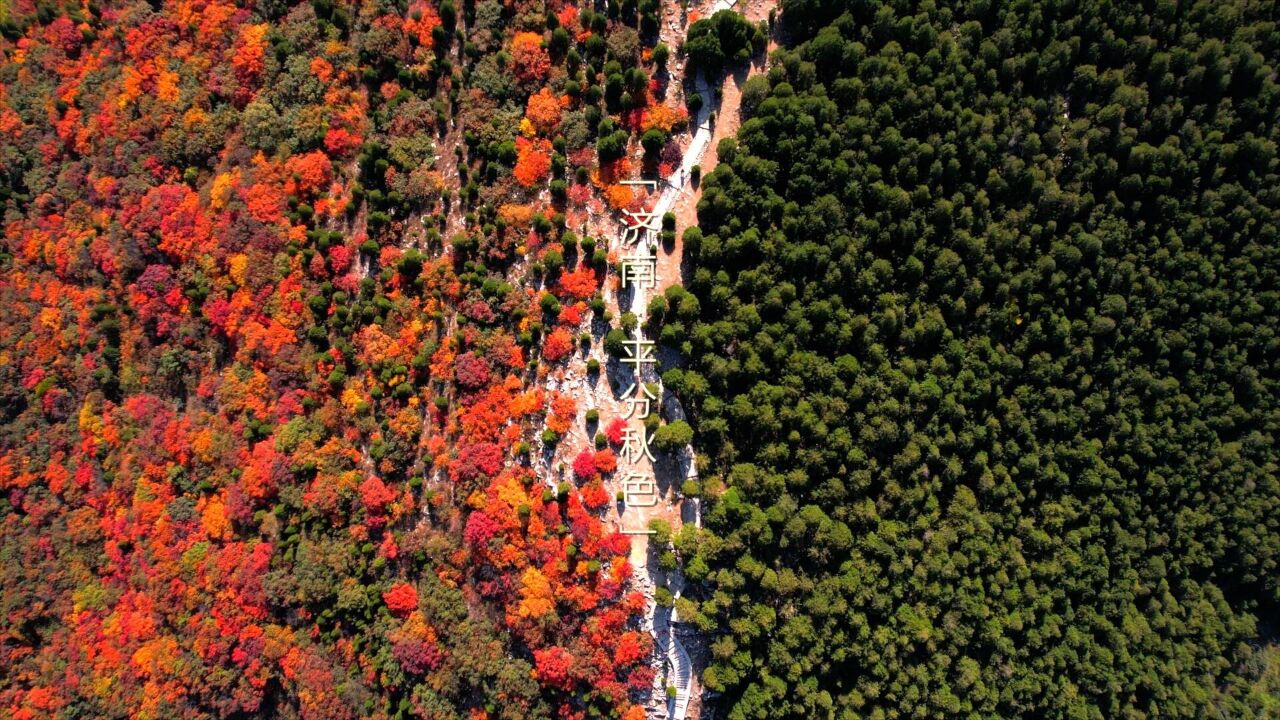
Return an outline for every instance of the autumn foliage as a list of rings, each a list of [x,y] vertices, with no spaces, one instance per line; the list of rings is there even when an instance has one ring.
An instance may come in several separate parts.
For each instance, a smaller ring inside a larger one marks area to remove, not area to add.
[[[535,326],[539,283],[524,262],[562,244],[552,158],[593,160],[592,136],[559,147],[565,121],[608,106],[564,89],[567,65],[539,11],[481,29],[466,17],[470,3],[236,3],[212,1],[139,4],[10,2],[0,20],[0,208],[4,213],[0,282],[0,585],[8,630],[0,644],[0,717],[616,718],[635,709],[633,694],[652,685],[648,657],[616,656],[614,646],[645,610],[632,588],[628,541],[607,522],[599,484],[551,492],[529,458],[545,429],[564,435],[580,420],[573,396],[546,390],[529,363],[568,363],[603,276],[599,265],[570,264],[548,288],[564,301],[560,318]],[[580,56],[622,21],[610,18],[604,33],[580,25],[575,7],[553,7]],[[588,454],[597,476],[611,471],[613,455]],[[481,54],[450,70],[466,42]]]
[[[569,298],[584,299],[590,298],[597,291],[599,280],[597,274],[592,268],[584,266],[573,271],[565,273],[561,276],[558,286],[560,293]]]
[[[684,126],[688,121],[688,113],[682,108],[674,108],[660,104],[647,108],[644,112],[640,130],[646,131],[656,129],[666,132],[670,132]]]
[[[519,32],[514,37],[511,44],[511,53],[514,70],[518,78],[522,81],[539,81],[545,78],[550,68],[550,59],[546,50],[542,47],[543,39],[540,34],[529,32]]]
[[[417,608],[418,602],[417,593],[413,586],[406,583],[397,583],[381,595],[384,601],[393,614],[400,616],[405,616]]]
[[[543,181],[548,177],[551,167],[551,145],[547,140],[539,138],[531,139],[519,136],[516,140],[517,159],[513,174],[520,184],[526,188],[531,187]]]
[[[543,347],[543,358],[549,362],[557,362],[565,358],[574,350],[574,338],[565,328],[557,328],[548,335]]]
[[[598,469],[595,462],[595,455],[590,449],[583,449],[574,460],[572,466],[575,475],[580,478],[585,479],[589,479],[594,477],[598,474]]]
[[[549,89],[544,87],[537,93],[531,95],[527,103],[525,115],[539,133],[546,134],[555,128],[560,122],[562,114],[561,101]]]

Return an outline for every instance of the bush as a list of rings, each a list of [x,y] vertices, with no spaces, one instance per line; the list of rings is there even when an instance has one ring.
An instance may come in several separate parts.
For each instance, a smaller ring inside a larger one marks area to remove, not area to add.
[[[641,144],[647,154],[655,158],[660,153],[668,138],[667,134],[656,127],[645,132],[641,138]]]
[[[542,262],[544,267],[550,274],[561,270],[564,266],[564,259],[561,251],[554,249],[550,249],[543,255]]]
[[[686,421],[680,420],[660,427],[654,435],[653,441],[656,448],[664,452],[676,452],[689,445],[693,439],[693,429]]]
[[[626,152],[629,136],[624,130],[617,130],[599,138],[596,145],[598,158],[602,164],[622,157]]]
[[[626,344],[629,338],[625,331],[619,328],[612,328],[606,335],[604,342],[604,348],[606,352],[612,356],[619,358],[624,358],[627,354]]]
[[[670,49],[666,44],[660,42],[652,49],[651,58],[657,68],[661,69],[665,69],[670,55]]]
[[[667,550],[661,553],[658,560],[658,564],[661,569],[668,572],[673,571],[680,565],[674,552]]]
[[[658,518],[654,518],[649,521],[648,528],[651,532],[650,540],[658,547],[665,547],[671,542],[672,534],[672,530],[670,524],[665,520]]]
[[[762,31],[733,10],[725,9],[717,12],[709,18],[701,19],[691,25],[686,36],[685,49],[689,57],[691,67],[702,70],[709,75],[719,74],[727,61],[741,62],[749,59],[753,50],[764,46],[766,39]]]

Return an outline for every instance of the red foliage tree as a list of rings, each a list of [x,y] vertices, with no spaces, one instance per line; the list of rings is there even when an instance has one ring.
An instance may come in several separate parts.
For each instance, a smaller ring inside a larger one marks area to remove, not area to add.
[[[596,292],[599,281],[598,276],[592,268],[584,265],[576,270],[562,274],[558,286],[561,295],[582,300],[591,298]]]
[[[573,684],[572,672],[574,665],[573,655],[563,647],[552,647],[546,649],[534,651],[536,673],[539,680],[544,684],[566,690],[571,689]]]
[[[379,514],[383,512],[389,504],[397,498],[397,494],[395,490],[389,487],[380,479],[376,477],[370,477],[361,483],[359,490],[362,502],[370,513]]]
[[[598,474],[598,470],[596,466],[594,453],[588,449],[583,449],[575,458],[572,464],[572,468],[576,476],[582,479],[589,479],[594,477]]]
[[[464,539],[469,545],[481,547],[487,544],[489,540],[498,534],[502,528],[492,518],[483,512],[473,512],[468,517],[464,533]]]
[[[392,645],[392,655],[401,665],[406,672],[413,674],[421,674],[438,668],[442,662],[443,657],[437,644],[431,640],[409,639],[404,639]]]
[[[571,353],[574,347],[574,338],[565,328],[557,328],[548,335],[543,347],[543,357],[546,361],[554,363],[563,359]]]
[[[635,631],[624,632],[616,641],[614,653],[614,662],[620,666],[629,666],[634,664],[650,655],[652,651],[652,641],[649,636]]]
[[[418,595],[414,586],[404,582],[399,582],[394,584],[386,591],[382,595],[384,601],[393,614],[399,617],[405,617],[418,607]]]
[[[462,387],[473,390],[481,388],[488,384],[490,377],[490,366],[484,359],[471,352],[459,355],[455,363],[455,374],[457,381]]]
[[[606,427],[605,434],[609,442],[613,445],[621,445],[623,440],[623,434],[627,426],[626,420],[620,418],[614,418]]]
[[[490,442],[481,442],[465,446],[460,449],[457,461],[454,466],[453,477],[456,482],[468,483],[482,476],[495,476],[502,467],[503,454],[499,446]]]
[[[324,145],[329,154],[338,158],[345,158],[350,156],[354,151],[360,147],[362,141],[360,137],[346,128],[334,127],[327,131],[324,140]]]

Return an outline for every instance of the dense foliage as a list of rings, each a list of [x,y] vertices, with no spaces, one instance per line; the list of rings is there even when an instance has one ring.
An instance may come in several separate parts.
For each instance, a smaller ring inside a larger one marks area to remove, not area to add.
[[[692,65],[713,74],[721,71],[727,61],[745,61],[753,54],[764,49],[767,39],[764,29],[751,25],[743,16],[732,10],[725,9],[716,12],[711,17],[697,20],[689,27],[684,48]]]
[[[587,213],[639,202],[618,180],[635,175],[640,135],[659,128],[663,142],[688,116],[663,102],[664,84],[653,79],[658,3],[614,3],[598,12],[561,2],[429,1],[18,0],[0,4],[0,202],[4,215],[0,307],[0,716],[16,718],[391,717],[471,718],[636,718],[653,681],[651,637],[638,629],[645,598],[630,588],[629,541],[604,525],[601,477],[617,467],[613,449],[602,448],[579,466],[578,483],[544,483],[531,459],[581,420],[574,398],[546,389],[546,369],[580,349],[576,342],[605,309],[599,293],[608,253],[565,229],[581,227]]]
[[[1275,671],[1257,677],[1268,655],[1253,650],[1280,608],[1280,456],[1275,448],[1280,422],[1280,172],[1279,30],[1274,4],[1250,2],[898,2],[791,0],[781,15],[798,46],[778,52],[767,74],[746,83],[739,139],[724,142],[699,207],[700,228],[686,235],[699,318],[663,338],[680,344],[691,365],[664,376],[691,409],[709,502],[703,536],[679,538],[686,575],[702,588],[695,616],[713,635],[706,686],[721,691],[727,717],[1030,718],[1276,717]]]

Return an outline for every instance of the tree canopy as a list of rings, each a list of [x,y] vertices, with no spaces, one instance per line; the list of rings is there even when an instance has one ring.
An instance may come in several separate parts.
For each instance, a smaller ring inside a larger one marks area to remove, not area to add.
[[[685,49],[693,66],[713,75],[720,72],[726,62],[747,60],[752,53],[763,50],[767,39],[763,31],[749,22],[740,14],[730,9],[721,9],[708,18],[700,19],[691,24],[686,34]]]
[[[1277,174],[1280,39],[1273,5],[1252,3],[902,2],[789,0],[781,17],[796,45],[777,52],[764,79],[756,82],[737,139],[724,142],[699,204],[700,228],[684,235],[699,315],[673,342],[689,360],[666,378],[688,408],[702,467],[706,530],[682,555],[701,626],[713,633],[706,686],[721,691],[725,717],[1036,718],[1265,717],[1276,707],[1256,675],[1274,653],[1256,653],[1280,607],[1280,492],[1276,446],[1280,336],[1280,178]]]

